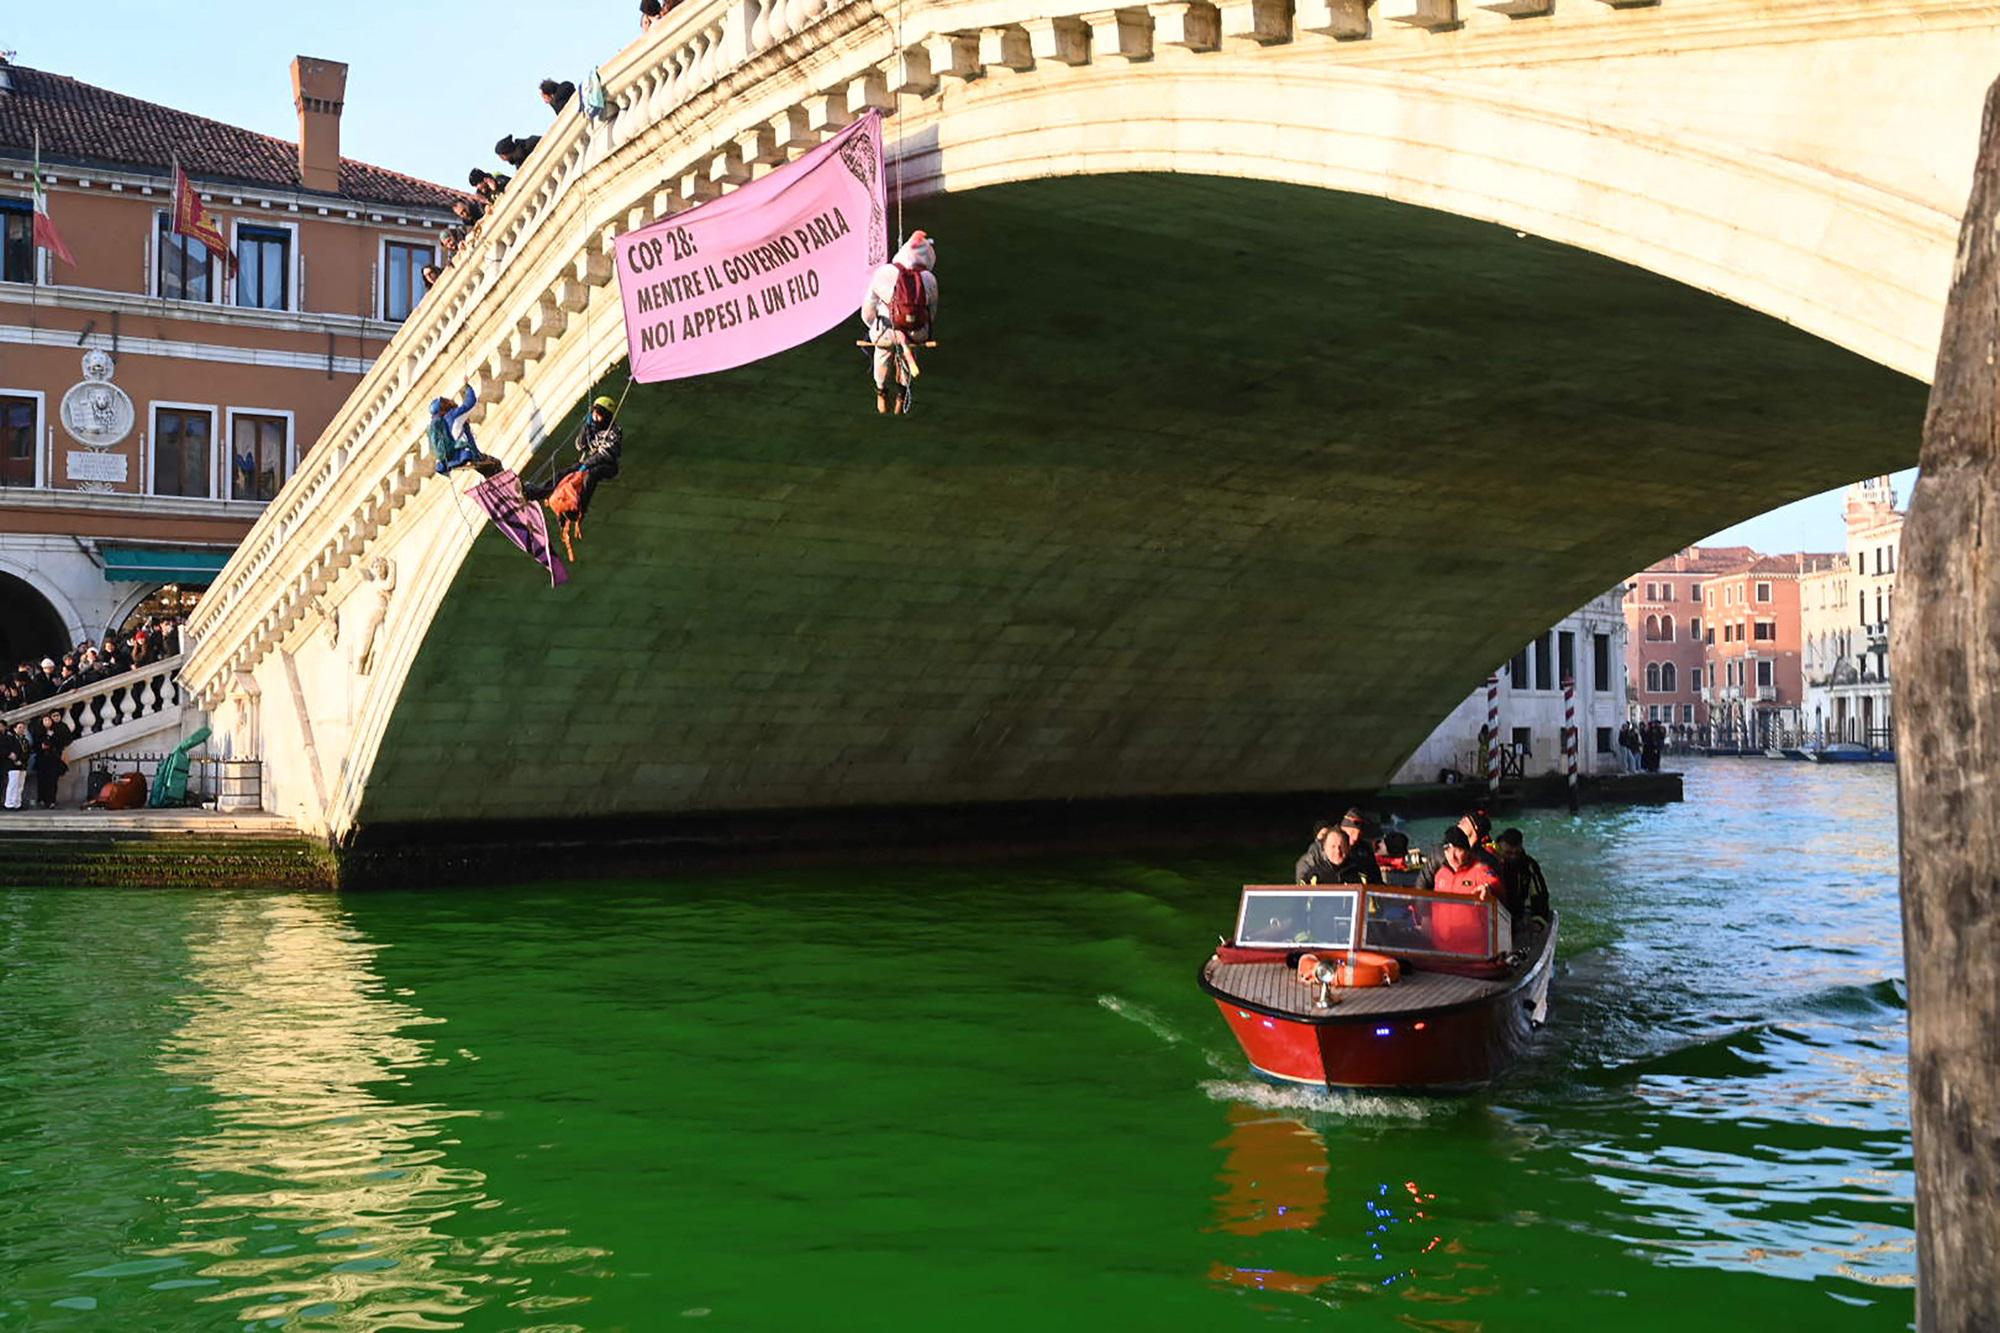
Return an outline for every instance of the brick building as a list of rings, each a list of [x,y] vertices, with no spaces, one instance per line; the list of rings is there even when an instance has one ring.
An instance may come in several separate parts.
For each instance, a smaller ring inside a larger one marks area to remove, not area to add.
[[[233,548],[418,300],[457,192],[339,156],[345,65],[300,57],[291,67],[301,137],[293,144],[36,69],[0,63],[0,666],[115,628],[146,607],[184,606]],[[227,266],[195,241],[170,234],[172,165],[177,159],[219,221],[235,262]],[[76,260],[69,266],[33,244],[31,167],[38,140],[51,220]]]
[[[1626,663],[1629,688],[1626,714],[1634,721],[1660,721],[1680,730],[1705,727],[1710,719],[1703,689],[1705,663],[1703,589],[1708,577],[1741,568],[1758,556],[1750,547],[1689,547],[1642,570],[1625,583]]]
[[[1710,576],[1703,584],[1704,689],[1711,729],[1718,740],[1762,749],[1794,739],[1800,731],[1804,694],[1801,579],[1838,567],[1839,555],[1802,553],[1778,556],[1759,556],[1726,573]]]

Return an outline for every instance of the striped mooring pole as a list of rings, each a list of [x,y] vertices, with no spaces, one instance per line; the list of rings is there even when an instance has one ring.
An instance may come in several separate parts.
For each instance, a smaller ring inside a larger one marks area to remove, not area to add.
[[[1565,676],[1562,680],[1565,720],[1563,738],[1567,777],[1568,804],[1572,815],[1578,811],[1578,735],[1575,719],[1575,684],[1573,676]]]
[[[1500,784],[1501,769],[1498,696],[1499,678],[1496,672],[1487,678],[1487,722],[1488,742],[1486,759],[1489,795],[1497,794]]]

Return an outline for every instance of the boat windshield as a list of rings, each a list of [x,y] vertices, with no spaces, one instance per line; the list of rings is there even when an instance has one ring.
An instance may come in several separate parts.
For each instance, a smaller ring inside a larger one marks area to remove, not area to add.
[[[1302,948],[1352,948],[1354,923],[1360,895],[1358,890],[1246,888],[1243,894],[1235,943],[1245,947]]]
[[[1367,897],[1362,933],[1362,948],[1389,954],[1432,954],[1474,959],[1494,958],[1512,950],[1510,914],[1496,901],[1483,901],[1452,895],[1371,888]]]

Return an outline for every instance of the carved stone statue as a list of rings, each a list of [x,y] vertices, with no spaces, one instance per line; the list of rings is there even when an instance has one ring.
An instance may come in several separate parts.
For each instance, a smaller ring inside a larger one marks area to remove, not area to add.
[[[396,582],[396,572],[394,562],[385,557],[378,556],[364,565],[362,577],[375,585],[375,600],[357,640],[359,646],[355,669],[359,675],[371,675],[378,658],[381,637]]]

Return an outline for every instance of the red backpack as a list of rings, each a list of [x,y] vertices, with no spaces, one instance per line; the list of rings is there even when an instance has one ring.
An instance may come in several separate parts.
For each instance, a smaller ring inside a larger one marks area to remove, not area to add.
[[[926,328],[930,322],[929,301],[921,271],[896,264],[897,274],[889,311],[891,326],[896,330],[908,333]]]

